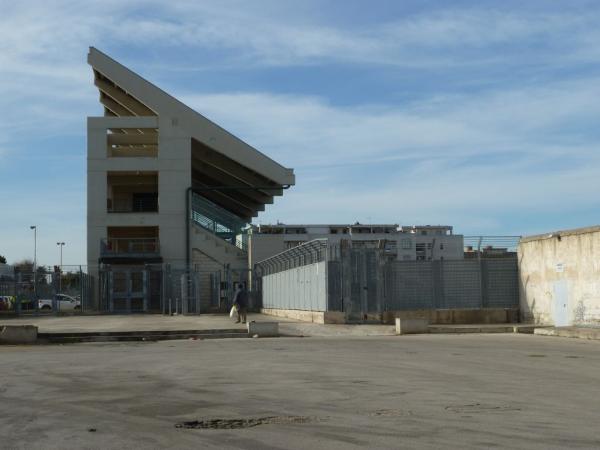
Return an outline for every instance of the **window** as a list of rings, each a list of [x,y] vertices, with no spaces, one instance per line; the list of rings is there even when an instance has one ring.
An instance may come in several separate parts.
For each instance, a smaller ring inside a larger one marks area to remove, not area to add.
[[[444,250],[444,244],[442,243],[440,243],[440,250]]]
[[[403,255],[403,260],[409,260],[413,259],[411,257],[411,255]]]
[[[427,243],[427,249],[432,249],[433,247],[433,243]]]
[[[412,241],[413,240],[405,238],[407,239],[402,239],[402,249],[411,249],[412,247]]]

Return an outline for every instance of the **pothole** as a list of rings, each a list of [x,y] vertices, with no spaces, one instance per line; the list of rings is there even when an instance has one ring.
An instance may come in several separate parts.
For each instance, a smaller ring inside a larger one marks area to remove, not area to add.
[[[508,405],[487,405],[479,403],[473,403],[475,404],[458,405],[454,405],[446,406],[445,410],[460,414],[467,413],[478,413],[495,412],[516,411],[520,411],[522,408],[512,407]]]
[[[542,358],[548,356],[544,354],[530,354],[526,356],[536,358]]]
[[[266,417],[244,418],[218,418],[189,421],[182,422],[175,424],[175,428],[196,429],[238,429],[255,427],[260,425],[283,424],[303,424],[323,420],[314,417],[300,416],[264,416]]]
[[[409,410],[393,409],[381,409],[372,412],[368,415],[376,417],[397,417],[412,416],[413,412]]]

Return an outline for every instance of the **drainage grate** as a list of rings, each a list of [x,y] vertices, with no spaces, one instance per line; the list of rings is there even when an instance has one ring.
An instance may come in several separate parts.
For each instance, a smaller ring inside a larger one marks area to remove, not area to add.
[[[234,429],[249,428],[262,425],[279,424],[300,424],[318,421],[317,418],[302,416],[265,416],[267,417],[226,419],[222,418],[208,419],[180,422],[175,425],[176,428],[197,429]]]

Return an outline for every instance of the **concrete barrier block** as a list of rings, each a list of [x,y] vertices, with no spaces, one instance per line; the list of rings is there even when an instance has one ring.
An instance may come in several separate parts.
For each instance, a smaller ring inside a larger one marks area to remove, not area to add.
[[[257,335],[260,337],[278,337],[279,335],[278,322],[257,322],[254,321],[247,323],[248,333],[252,336]]]
[[[425,319],[412,319],[396,318],[395,322],[397,335],[410,334],[415,334],[428,333],[429,320]]]
[[[29,344],[37,342],[38,327],[31,325],[8,325],[6,326],[0,326],[0,344]]]

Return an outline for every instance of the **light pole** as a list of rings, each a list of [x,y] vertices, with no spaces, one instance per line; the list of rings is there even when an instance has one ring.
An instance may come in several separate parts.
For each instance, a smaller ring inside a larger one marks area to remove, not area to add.
[[[59,275],[59,292],[63,293],[62,292],[62,265],[63,260],[62,256],[63,252],[63,247],[65,244],[65,242],[56,242],[57,246],[59,246],[60,250],[60,256]]]
[[[34,225],[29,227],[34,231],[34,258],[33,269],[34,291],[34,295],[37,301],[37,285],[36,281],[37,263],[37,226]]]

